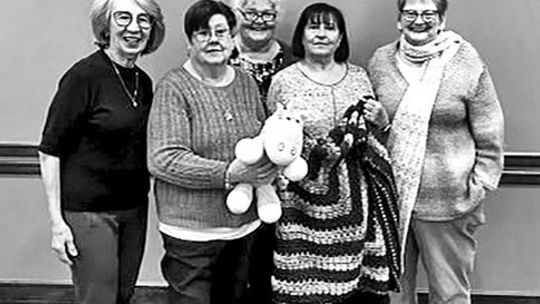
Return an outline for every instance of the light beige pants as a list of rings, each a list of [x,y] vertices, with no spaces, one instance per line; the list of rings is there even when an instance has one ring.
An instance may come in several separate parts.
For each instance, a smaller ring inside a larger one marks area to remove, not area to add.
[[[416,282],[418,262],[420,258],[427,274],[429,291],[429,304],[471,304],[470,295],[471,288],[469,277],[473,270],[475,256],[477,244],[474,235],[478,228],[485,223],[485,215],[481,205],[471,212],[459,218],[450,221],[436,222],[431,222],[412,219],[407,240],[405,255],[405,272],[401,279],[402,289],[401,293],[391,295],[391,304],[417,304],[416,289]]]

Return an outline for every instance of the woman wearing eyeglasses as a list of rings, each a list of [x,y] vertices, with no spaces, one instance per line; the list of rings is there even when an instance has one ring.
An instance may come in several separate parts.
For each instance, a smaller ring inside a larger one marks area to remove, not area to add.
[[[158,83],[149,121],[148,143],[149,147],[148,163],[151,174],[156,178],[154,187],[159,219],[159,229],[162,235],[165,252],[161,262],[162,273],[169,285],[168,290],[170,303],[195,304],[226,304],[239,303],[247,286],[248,255],[253,239],[253,233],[261,225],[253,205],[245,214],[233,214],[227,208],[225,202],[226,195],[231,186],[239,182],[257,185],[270,183],[277,175],[277,167],[265,159],[248,166],[234,158],[234,146],[240,139],[257,135],[265,118],[256,83],[248,74],[226,63],[234,46],[232,29],[237,25],[232,9],[221,2],[210,0],[198,0],[186,12],[184,18],[184,30],[190,47],[189,58],[182,66],[169,71]]]
[[[297,58],[293,56],[291,48],[285,43],[274,36],[280,12],[277,0],[233,0],[231,3],[239,22],[238,32],[234,39],[235,45],[228,64],[242,68],[254,78],[258,86],[266,115],[269,115],[266,100],[268,91],[273,75],[279,71],[295,62]],[[272,255],[275,242],[275,228],[273,224],[267,224],[263,223],[255,238],[250,259],[249,284],[249,296],[252,302],[256,301],[262,304],[266,301],[270,304],[271,296],[271,286],[270,279],[273,266],[273,260]]]
[[[148,75],[135,64],[140,56],[154,52],[161,44],[165,31],[160,7],[152,0],[95,0],[92,5],[90,16],[98,50],[75,64],[63,75],[49,109],[39,148],[40,164],[48,202],[52,226],[52,249],[61,261],[71,267],[77,303],[128,303],[133,293],[141,262],[145,243],[149,180],[149,175],[146,164],[146,126],[152,100],[152,82]]]
[[[275,31],[280,13],[278,4],[278,0],[233,0],[232,5],[236,12],[239,22],[238,33],[235,37],[235,45],[229,63],[235,66],[241,67],[254,77],[259,87],[259,91],[264,102],[265,110],[267,114],[266,96],[271,82],[272,76],[280,70],[288,66],[298,60],[292,55],[292,51],[288,45],[275,37]]]
[[[393,299],[393,303],[416,303],[416,283],[417,265],[420,257],[427,273],[430,303],[470,303],[470,275],[473,270],[473,263],[476,249],[475,232],[485,221],[482,203],[487,193],[496,189],[503,165],[503,114],[489,72],[473,46],[453,31],[445,30],[448,0],[398,0],[399,15],[397,27],[401,34],[400,39],[378,49],[370,60],[369,70],[374,90],[389,113],[392,125],[389,135],[388,144],[400,197],[401,231],[405,270],[402,279],[402,292]]]

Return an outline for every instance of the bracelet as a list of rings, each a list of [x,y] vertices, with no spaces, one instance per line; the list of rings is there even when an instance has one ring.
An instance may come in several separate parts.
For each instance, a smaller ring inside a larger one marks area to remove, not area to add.
[[[387,133],[391,128],[391,123],[389,123],[384,126],[385,127],[380,128],[380,132],[385,133]]]

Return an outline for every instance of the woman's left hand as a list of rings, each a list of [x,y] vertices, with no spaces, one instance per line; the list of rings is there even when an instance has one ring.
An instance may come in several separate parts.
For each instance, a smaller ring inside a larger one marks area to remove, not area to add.
[[[385,109],[380,102],[373,99],[367,99],[364,104],[364,116],[367,121],[371,123],[380,128],[381,128],[389,124],[389,120],[388,115]]]

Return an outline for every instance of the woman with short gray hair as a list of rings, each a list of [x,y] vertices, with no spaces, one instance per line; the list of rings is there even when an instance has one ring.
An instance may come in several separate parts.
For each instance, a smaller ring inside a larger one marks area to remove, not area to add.
[[[293,55],[289,46],[275,37],[275,32],[279,19],[281,13],[279,4],[280,0],[232,0],[232,5],[238,18],[238,32],[235,38],[235,47],[230,59],[230,64],[240,67],[247,71],[256,81],[259,87],[259,91],[265,107],[266,114],[268,114],[267,106],[265,101],[272,78],[272,76],[280,70],[292,64],[297,60]]]
[[[398,13],[397,28],[402,33],[399,39],[378,49],[370,60],[369,72],[375,92],[389,113],[392,126],[389,133],[388,144],[400,200],[402,249],[404,253],[404,274],[402,278],[402,292],[392,300],[396,303],[409,304],[416,303],[416,277],[418,261],[420,257],[427,273],[429,289],[429,303],[445,303],[458,304],[470,303],[470,280],[476,248],[475,232],[486,221],[482,203],[487,193],[494,191],[497,187],[503,166],[503,114],[489,71],[473,46],[455,32],[445,29],[448,0],[398,0]]]

